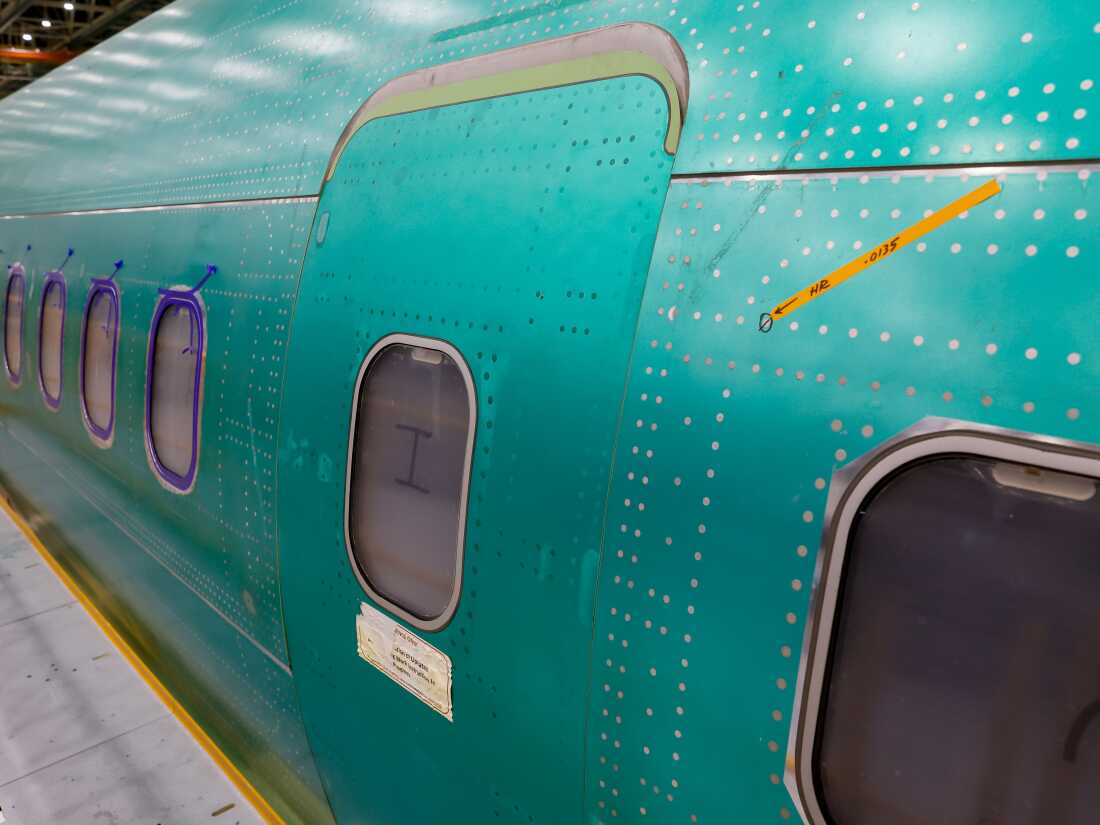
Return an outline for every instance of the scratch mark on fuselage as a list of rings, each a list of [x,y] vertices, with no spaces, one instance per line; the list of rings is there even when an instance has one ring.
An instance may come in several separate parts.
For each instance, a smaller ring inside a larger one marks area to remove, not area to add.
[[[707,273],[713,272],[728,254],[744,231],[758,214],[760,209],[778,186],[778,180],[768,180],[750,205],[747,214],[735,229],[730,233],[716,252],[708,261],[702,273],[703,277],[697,278],[688,300],[692,303],[698,298]],[[793,157],[805,144],[812,133],[812,128],[829,110],[831,103],[814,112],[811,128],[789,147],[780,164],[776,167],[775,171],[787,170]],[[833,102],[843,94],[840,90],[835,90],[829,98]]]

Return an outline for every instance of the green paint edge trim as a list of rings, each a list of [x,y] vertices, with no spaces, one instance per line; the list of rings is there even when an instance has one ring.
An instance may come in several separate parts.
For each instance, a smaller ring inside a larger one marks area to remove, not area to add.
[[[414,90],[396,95],[358,114],[352,122],[334,153],[325,175],[324,182],[330,181],[346,148],[359,130],[371,122],[382,118],[459,104],[627,76],[644,76],[653,80],[664,89],[670,119],[664,142],[665,153],[676,155],[683,127],[680,96],[671,73],[660,63],[647,54],[634,51],[615,51],[596,55],[510,71],[440,86]]]

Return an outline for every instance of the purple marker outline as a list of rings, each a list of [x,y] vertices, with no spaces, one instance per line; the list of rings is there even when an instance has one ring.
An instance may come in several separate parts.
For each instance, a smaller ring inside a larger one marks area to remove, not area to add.
[[[25,313],[26,293],[26,285],[25,270],[22,265],[17,263],[11,267],[7,288],[5,292],[4,311],[5,315],[4,332],[4,366],[9,382],[15,387],[20,386],[22,377],[24,357],[23,349],[21,346],[18,369],[13,371],[10,362],[10,354],[7,347],[7,315],[13,286],[18,278],[21,295],[18,336],[22,343]]]
[[[116,387],[120,318],[120,293],[117,285],[110,278],[92,279],[86,302],[81,341],[79,371],[79,390],[82,415],[86,426],[95,441],[101,442],[104,447],[109,446],[113,435],[116,410]],[[90,313],[94,299],[101,294],[106,294],[111,305],[111,335],[113,340],[112,347],[110,389],[110,414],[106,428],[99,427],[93,420],[87,409],[85,382],[85,365]]]
[[[43,400],[48,409],[55,412],[59,410],[63,393],[64,379],[64,345],[65,323],[67,304],[67,288],[63,274],[59,269],[45,273],[41,292],[38,335],[38,363],[39,385]],[[47,300],[52,287],[60,288],[61,300],[61,316],[60,337],[58,355],[59,381],[58,392],[56,398],[50,395],[45,385],[43,366],[43,323]]]
[[[156,307],[150,329],[147,358],[145,405],[145,442],[147,452],[154,470],[173,492],[186,493],[192,489],[197,473],[199,450],[201,391],[205,348],[203,311],[195,288],[190,289],[184,288],[159,289],[161,297]],[[153,439],[151,425],[153,374],[155,355],[155,344],[160,323],[166,311],[172,306],[187,307],[191,313],[191,322],[196,333],[192,337],[192,347],[197,356],[193,392],[192,446],[191,459],[187,472],[183,475],[179,475],[164,465],[157,454]]]

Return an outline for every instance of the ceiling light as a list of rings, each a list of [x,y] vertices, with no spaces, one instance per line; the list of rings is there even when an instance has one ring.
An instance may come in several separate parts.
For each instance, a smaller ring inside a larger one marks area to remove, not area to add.
[[[31,41],[33,36],[29,33],[23,33],[21,38],[25,41]]]
[[[72,2],[65,2],[63,5],[64,10],[69,11],[73,11],[75,7]]]
[[[52,22],[48,19],[44,19],[41,21],[41,25],[46,28],[50,28],[52,26]]]

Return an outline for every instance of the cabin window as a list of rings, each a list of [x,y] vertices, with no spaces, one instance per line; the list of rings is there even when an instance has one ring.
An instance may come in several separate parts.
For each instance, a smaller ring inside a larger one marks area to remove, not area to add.
[[[113,435],[115,416],[115,398],[120,304],[118,287],[110,280],[94,280],[90,291],[85,314],[80,367],[81,400],[85,423],[94,440],[102,445],[109,443]]]
[[[22,375],[23,343],[23,323],[26,280],[23,267],[17,264],[11,268],[5,295],[4,334],[4,357],[5,369],[10,382],[16,385],[20,383]]]
[[[435,630],[445,625],[456,608],[460,585],[467,492],[476,416],[473,383],[467,366],[458,351],[441,341],[391,335],[377,344],[368,355],[360,373],[352,425],[346,514],[349,552],[362,584],[376,600],[422,629]]]
[[[42,293],[39,324],[39,375],[40,387],[45,405],[52,410],[58,410],[61,402],[65,311],[66,307],[66,287],[63,275],[59,271],[46,273]]]
[[[164,290],[155,311],[150,335],[147,363],[146,410],[146,444],[151,464],[165,486],[176,492],[189,492],[193,487],[197,472],[199,445],[203,355],[205,343],[203,309],[196,295],[186,291]]]
[[[829,567],[836,590],[834,619],[816,718],[814,782],[824,824],[853,825],[894,822],[909,825],[1010,825],[1095,823],[1100,804],[1100,600],[1100,499],[1090,466],[1042,465],[1052,453],[1004,447],[984,456],[983,439],[970,438],[972,453],[926,455],[891,470],[866,494],[843,507],[851,519],[840,568]]]

